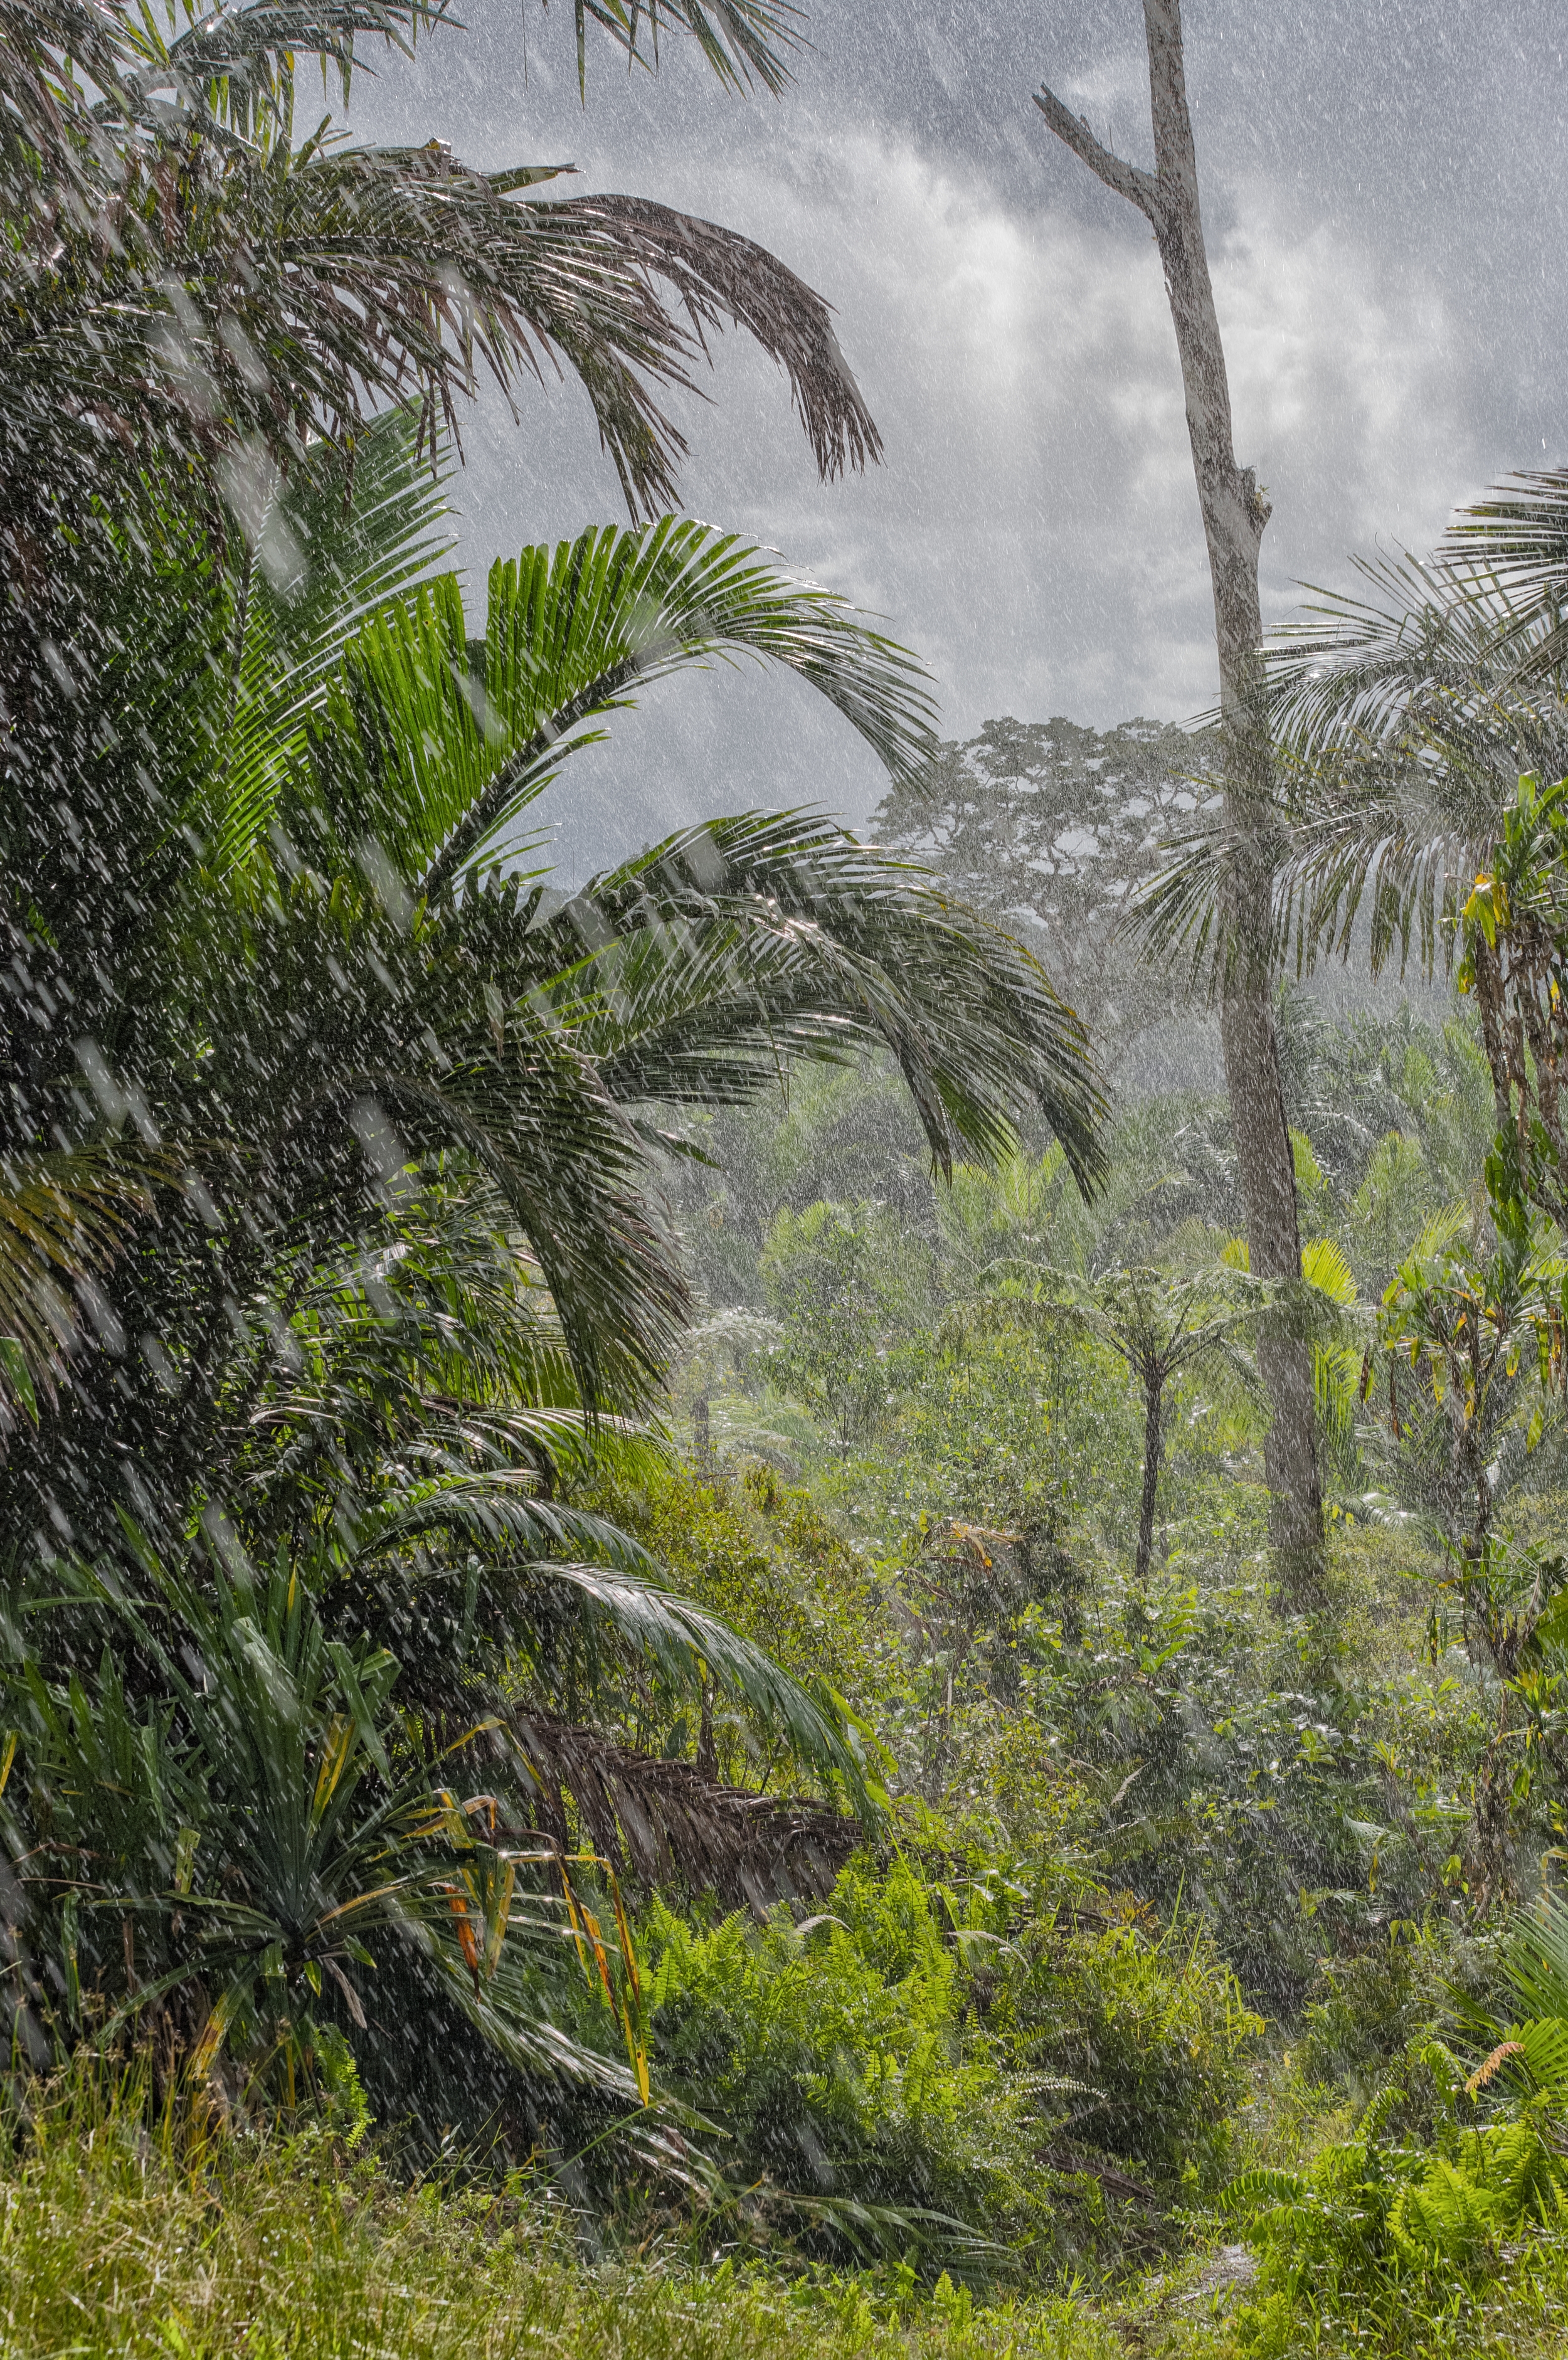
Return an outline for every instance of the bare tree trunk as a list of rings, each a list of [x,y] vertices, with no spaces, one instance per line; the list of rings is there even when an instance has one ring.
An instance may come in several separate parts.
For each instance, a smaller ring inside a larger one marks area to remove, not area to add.
[[[1103,183],[1136,204],[1152,224],[1161,258],[1182,370],[1189,432],[1212,574],[1221,686],[1226,816],[1232,848],[1224,890],[1221,1028],[1231,1112],[1246,1207],[1250,1266],[1259,1277],[1299,1278],[1300,1256],[1293,1163],[1284,1109],[1272,1010],[1271,912],[1275,858],[1272,757],[1262,676],[1258,552],[1270,511],[1252,472],[1235,462],[1227,376],[1201,228],[1194,142],[1186,96],[1179,0],[1144,0],[1156,161],[1153,175],[1110,153],[1047,88],[1036,100],[1050,127]],[[1277,1338],[1259,1344],[1259,1360],[1274,1410],[1266,1447],[1266,1470],[1273,1502],[1273,1536],[1284,1600],[1294,1608],[1321,1603],[1323,1528],[1310,1351],[1304,1343]]]

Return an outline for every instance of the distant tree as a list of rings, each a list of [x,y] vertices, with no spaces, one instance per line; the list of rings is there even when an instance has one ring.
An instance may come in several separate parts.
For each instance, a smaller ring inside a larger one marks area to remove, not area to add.
[[[1172,828],[1190,822],[1207,794],[1204,771],[1213,747],[1168,724],[1138,718],[1102,732],[1060,717],[1028,724],[1009,717],[988,721],[973,739],[943,744],[931,769],[892,787],[874,816],[884,840],[928,858],[963,898],[1037,945],[1059,989],[1091,1030],[1109,1064],[1171,1005],[1171,981],[1137,966],[1113,936],[1137,887],[1156,874]]]

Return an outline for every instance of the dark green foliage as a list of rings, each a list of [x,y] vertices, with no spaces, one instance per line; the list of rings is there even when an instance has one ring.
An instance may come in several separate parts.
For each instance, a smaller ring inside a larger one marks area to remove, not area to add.
[[[883,1874],[851,1863],[820,1909],[797,1927],[779,1909],[761,1928],[739,1912],[701,1935],[663,1908],[648,1920],[653,2049],[677,2087],[718,2114],[736,2143],[729,2170],[755,2191],[762,2212],[795,2213],[806,2235],[855,2235],[835,2200],[936,2212],[1014,2248],[1014,2267],[1028,2267],[1031,2245],[1062,2248],[1091,2235],[1106,2191],[1118,2210],[1116,2162],[1134,2165],[1163,2183],[1212,2178],[1224,2148],[1223,2120],[1245,2082],[1242,2060],[1257,2027],[1199,1932],[1156,1939],[1085,1892],[1068,1902],[1025,1863],[992,1862],[979,1878],[928,1881],[902,1859]],[[940,2256],[939,2223],[915,2232]]]
[[[1300,2069],[1309,2079],[1349,2087],[1358,2094],[1369,2097],[1392,2063],[1442,2011],[1451,1957],[1440,1928],[1398,1921],[1362,1950],[1324,1958],[1301,2020]]]

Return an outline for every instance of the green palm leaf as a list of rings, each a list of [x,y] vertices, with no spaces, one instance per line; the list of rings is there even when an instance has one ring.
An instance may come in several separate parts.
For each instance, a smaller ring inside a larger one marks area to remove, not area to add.
[[[987,921],[948,899],[918,864],[881,854],[816,814],[751,814],[686,830],[596,881],[535,932],[554,948],[564,970],[553,1001],[575,1023],[618,1098],[731,1104],[759,1094],[795,1055],[842,1057],[876,1045],[896,1056],[938,1164],[1003,1159],[1016,1144],[1016,1125],[1043,1115],[1060,1139],[1080,1185],[1091,1186],[1104,1168],[1100,1089],[1082,1029],[1026,950]]]
[[[8,1160],[0,1166],[0,1433],[14,1423],[18,1408],[36,1423],[40,1395],[52,1402],[86,1324],[121,1350],[126,1339],[95,1279],[125,1249],[138,1218],[152,1211],[154,1179],[170,1180],[179,1170],[167,1158],[139,1154],[110,1143]]]
[[[456,580],[448,576],[363,635],[318,734],[316,761],[322,793],[340,845],[377,838],[411,890],[437,895],[482,858],[578,746],[595,741],[594,721],[631,703],[635,690],[685,665],[750,655],[790,668],[811,683],[862,736],[896,778],[913,773],[932,750],[932,707],[919,664],[904,649],[872,630],[835,595],[793,579],[765,552],[696,523],[667,517],[643,531],[593,529],[574,542],[533,549],[491,569],[485,641],[470,645]]]
[[[191,815],[203,829],[206,866],[220,878],[246,858],[275,816],[285,780],[305,753],[308,724],[326,708],[349,641],[377,611],[392,604],[450,548],[450,536],[439,530],[448,511],[442,474],[418,460],[418,420],[397,410],[372,424],[357,442],[351,466],[328,445],[284,480],[262,460],[228,478],[244,544],[236,563],[224,653],[228,680],[206,810]]]
[[[1524,570],[1485,563],[1483,544],[1455,538],[1442,561],[1400,558],[1360,564],[1361,595],[1314,591],[1305,619],[1275,634],[1268,654],[1280,809],[1275,909],[1275,954],[1308,966],[1322,948],[1343,955],[1366,920],[1374,968],[1414,956],[1428,973],[1453,942],[1452,922],[1525,770],[1553,779],[1568,769],[1568,722],[1555,656],[1532,657],[1547,644]],[[1143,897],[1139,922],[1158,954],[1180,953],[1200,971],[1212,962],[1230,869],[1243,848],[1228,837],[1222,815],[1207,814],[1171,846],[1172,861]]]

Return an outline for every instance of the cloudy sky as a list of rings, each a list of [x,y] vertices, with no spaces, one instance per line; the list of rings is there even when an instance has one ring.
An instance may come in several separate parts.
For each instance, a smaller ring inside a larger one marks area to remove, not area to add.
[[[795,86],[780,100],[730,98],[674,42],[656,81],[591,42],[587,109],[578,104],[570,0],[463,0],[466,26],[356,84],[353,130],[376,140],[444,139],[476,166],[573,160],[583,190],[628,190],[722,222],[765,243],[835,304],[840,342],[883,433],[887,458],[864,479],[819,486],[781,377],[738,337],[719,347],[707,402],[683,412],[695,450],[682,488],[695,514],[745,531],[888,620],[935,674],[948,732],[967,735],[989,716],[1188,718],[1214,695],[1212,614],[1172,333],[1147,226],[1051,138],[1030,97],[1044,80],[1135,161],[1152,162],[1138,0],[815,0]],[[1343,583],[1351,551],[1430,543],[1453,507],[1509,469],[1565,459],[1564,11],[1530,0],[1188,0],[1187,56],[1208,232],[1243,463],[1255,464],[1276,506],[1264,552],[1266,613],[1288,616],[1302,582]],[[881,792],[872,762],[795,682],[727,672],[665,684],[552,802],[562,861],[576,869],[703,812],[815,800],[862,821]],[[520,426],[492,397],[479,407],[458,492],[464,559],[477,585],[491,557],[621,513],[583,397],[570,387],[524,398]]]

